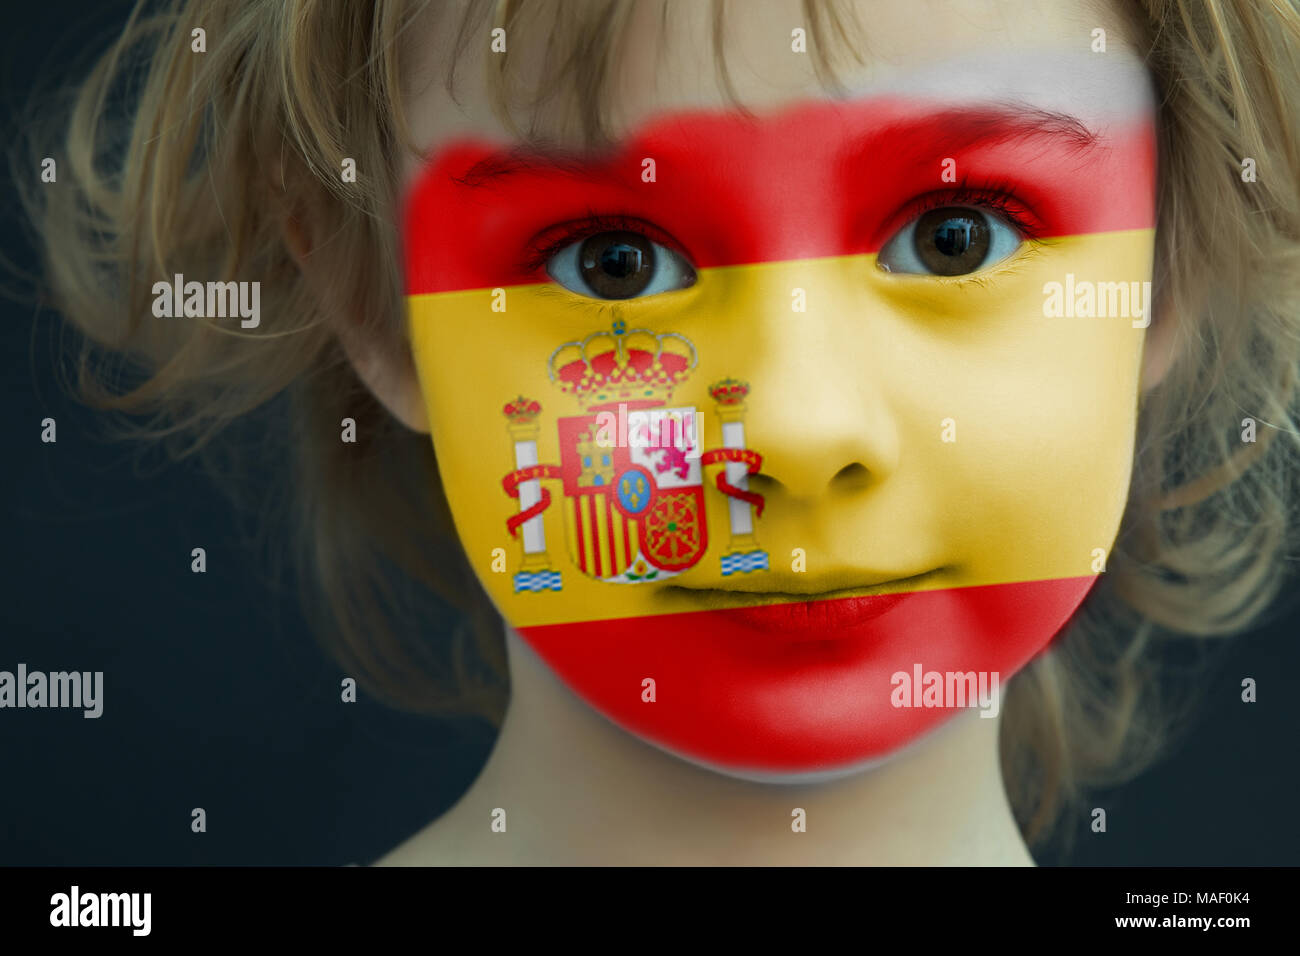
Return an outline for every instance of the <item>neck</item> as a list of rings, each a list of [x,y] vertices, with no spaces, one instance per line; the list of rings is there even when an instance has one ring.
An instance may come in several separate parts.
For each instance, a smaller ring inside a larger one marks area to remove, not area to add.
[[[1033,865],[1008,806],[998,764],[998,719],[982,719],[976,711],[960,714],[920,743],[866,771],[818,784],[760,784],[728,777],[672,757],[617,728],[574,696],[513,631],[506,631],[513,696],[496,747],[478,779],[453,810],[384,861],[400,863],[463,862],[571,864],[892,865]],[[493,833],[490,825],[496,807],[506,811],[506,832]],[[806,811],[806,832],[792,831],[795,807]]]

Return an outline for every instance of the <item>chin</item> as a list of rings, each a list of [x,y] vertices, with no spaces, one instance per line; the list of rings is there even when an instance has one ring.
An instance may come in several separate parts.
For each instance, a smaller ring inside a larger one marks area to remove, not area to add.
[[[812,770],[791,770],[779,772],[757,768],[749,768],[720,765],[692,757],[651,741],[644,741],[661,751],[696,767],[723,776],[760,785],[811,786],[836,782],[879,769],[918,750],[942,734],[944,728],[951,725],[951,721],[932,732],[910,741],[905,742],[889,753],[842,766]]]
[[[773,628],[755,619],[752,606],[741,614],[730,608],[659,616],[518,629],[521,636],[566,686],[601,714],[632,735],[686,761],[734,777],[765,782],[809,783],[865,771],[934,734],[960,712],[978,708],[988,718],[996,713],[969,698],[958,704],[951,693],[932,696],[920,689],[933,675],[950,680],[973,674],[994,692],[1052,641],[1096,582],[1089,577],[914,592],[903,601],[881,595],[883,612],[851,605],[857,624],[827,629],[825,613],[801,627]],[[645,680],[653,680],[653,701],[641,695]],[[789,619],[790,609],[777,606],[773,612]]]

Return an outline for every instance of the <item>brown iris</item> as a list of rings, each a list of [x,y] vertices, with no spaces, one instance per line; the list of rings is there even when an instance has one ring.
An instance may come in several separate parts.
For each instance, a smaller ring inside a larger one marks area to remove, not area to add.
[[[594,293],[604,298],[615,299],[629,298],[638,295],[649,285],[655,270],[655,256],[653,244],[645,237],[632,232],[601,232],[589,237],[582,244],[578,254],[578,265],[581,276]]]
[[[986,217],[977,210],[958,207],[946,207],[928,211],[919,218],[914,235],[915,250],[921,263],[934,274],[949,276],[962,275],[976,270],[988,255],[990,244],[990,229]]]

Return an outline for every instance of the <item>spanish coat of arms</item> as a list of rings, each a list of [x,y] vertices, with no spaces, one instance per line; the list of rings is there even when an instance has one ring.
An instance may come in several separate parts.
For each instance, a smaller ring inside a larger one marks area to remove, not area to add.
[[[641,583],[669,578],[698,564],[709,547],[703,473],[710,465],[722,465],[714,484],[728,498],[731,539],[721,559],[722,575],[768,569],[768,556],[755,543],[753,522],[763,511],[763,497],[748,490],[746,476],[759,473],[762,457],[744,445],[743,413],[748,384],[729,378],[716,383],[708,389],[722,422],[723,448],[702,449],[702,415],[693,406],[670,406],[672,391],[693,373],[697,360],[694,344],[679,333],[629,329],[617,321],[612,328],[557,347],[548,361],[549,376],[562,392],[578,400],[584,413],[557,419],[560,464],[539,464],[537,449],[539,402],[520,396],[503,407],[514,446],[515,469],[502,480],[506,493],[519,500],[519,512],[506,519],[508,531],[523,542],[523,560],[513,580],[516,593],[561,590],[562,580],[547,551],[542,514],[553,502],[542,480],[558,480],[564,496],[560,509],[571,561],[583,574],[608,583]]]

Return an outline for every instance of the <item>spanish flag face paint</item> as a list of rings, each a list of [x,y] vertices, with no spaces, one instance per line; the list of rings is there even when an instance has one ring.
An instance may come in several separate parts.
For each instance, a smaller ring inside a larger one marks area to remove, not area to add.
[[[1155,139],[1148,115],[1119,118],[1100,131],[1060,113],[994,105],[946,108],[932,100],[876,97],[845,101],[805,100],[754,116],[706,110],[659,115],[614,150],[596,155],[538,151],[470,137],[441,144],[415,182],[404,209],[410,332],[443,482],[464,548],[500,612],[573,691],[626,730],[683,757],[741,775],[805,774],[857,768],[900,749],[954,714],[952,674],[1002,684],[1057,635],[1093,585],[1119,528],[1130,476],[1144,330],[1149,321],[1155,185]]]

